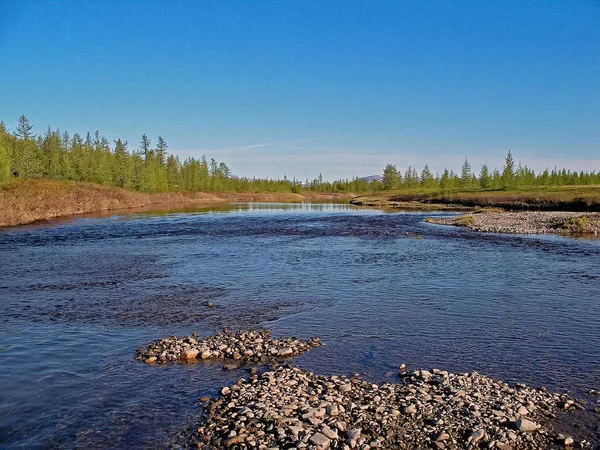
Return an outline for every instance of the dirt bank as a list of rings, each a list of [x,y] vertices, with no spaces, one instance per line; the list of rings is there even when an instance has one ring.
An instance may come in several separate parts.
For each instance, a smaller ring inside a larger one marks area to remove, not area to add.
[[[209,203],[239,201],[244,202],[269,201],[299,202],[310,200],[344,199],[350,197],[339,194],[308,193],[304,194],[284,193],[216,193],[194,192],[176,192],[151,194],[134,192],[119,188],[102,186],[89,183],[58,182],[49,180],[17,180],[0,188],[0,226],[18,225],[70,215],[120,209],[141,208],[160,204]]]

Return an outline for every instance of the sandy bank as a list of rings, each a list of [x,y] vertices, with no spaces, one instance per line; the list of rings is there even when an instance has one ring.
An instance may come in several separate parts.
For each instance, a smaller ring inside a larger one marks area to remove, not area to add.
[[[139,208],[162,204],[195,204],[239,201],[244,202],[269,201],[296,202],[311,200],[342,199],[349,198],[339,194],[308,193],[304,194],[284,193],[216,193],[194,192],[176,192],[151,194],[134,192],[123,189],[86,183],[59,182],[48,180],[17,180],[0,188],[0,226],[8,226],[25,224],[37,221],[78,214],[120,209]]]

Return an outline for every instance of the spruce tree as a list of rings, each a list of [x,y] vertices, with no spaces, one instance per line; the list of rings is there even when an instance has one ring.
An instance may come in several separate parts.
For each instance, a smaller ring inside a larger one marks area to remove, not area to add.
[[[504,168],[502,174],[503,186],[506,190],[510,189],[514,186],[515,168],[515,164],[510,150],[509,150],[505,159],[505,163]]]

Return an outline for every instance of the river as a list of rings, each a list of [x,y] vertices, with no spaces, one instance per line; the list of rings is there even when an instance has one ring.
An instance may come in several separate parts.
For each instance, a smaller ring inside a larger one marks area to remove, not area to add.
[[[293,359],[297,365],[324,374],[361,372],[374,381],[395,380],[399,364],[461,372],[474,371],[512,383],[521,382],[595,401],[585,394],[590,389],[600,389],[600,241],[552,236],[512,236],[475,233],[464,229],[423,223],[424,217],[448,215],[452,212],[394,212],[357,208],[343,204],[277,204],[257,203],[80,217],[0,230],[0,448],[166,448],[183,443],[181,431],[195,426],[201,411],[197,400],[246,375],[244,370],[227,372],[218,364],[178,364],[149,366],[134,359],[136,348],[169,335],[210,334],[221,328],[268,327],[276,336],[321,337],[325,345]],[[558,428],[600,444],[600,415],[589,412],[559,418]]]

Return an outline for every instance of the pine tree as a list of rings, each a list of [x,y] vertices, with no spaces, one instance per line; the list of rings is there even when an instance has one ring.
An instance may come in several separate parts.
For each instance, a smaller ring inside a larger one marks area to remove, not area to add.
[[[479,181],[481,188],[486,189],[490,187],[492,181],[490,175],[489,170],[486,164],[483,164],[480,173],[479,177]]]
[[[161,165],[164,165],[166,161],[166,157],[168,146],[166,142],[162,136],[159,136],[157,142],[156,151],[158,160]]]
[[[422,185],[427,187],[432,185],[434,182],[434,178],[427,164],[426,164],[423,169],[420,176]]]
[[[514,186],[515,168],[515,164],[510,150],[509,150],[505,159],[505,163],[502,175],[503,185],[506,190],[510,189]]]
[[[395,165],[389,164],[385,168],[383,172],[383,188],[386,190],[397,189],[401,181],[400,175]]]
[[[464,187],[469,187],[471,183],[472,177],[472,173],[470,164],[466,155],[465,159],[463,164],[461,170],[460,184]]]
[[[33,127],[30,123],[29,119],[25,115],[21,115],[18,120],[18,124],[16,132],[16,136],[24,140],[27,140],[34,137],[31,133]]]
[[[142,136],[140,143],[140,151],[144,156],[144,160],[145,162],[148,158],[148,154],[150,150],[150,146],[151,144],[150,140],[145,133]]]

